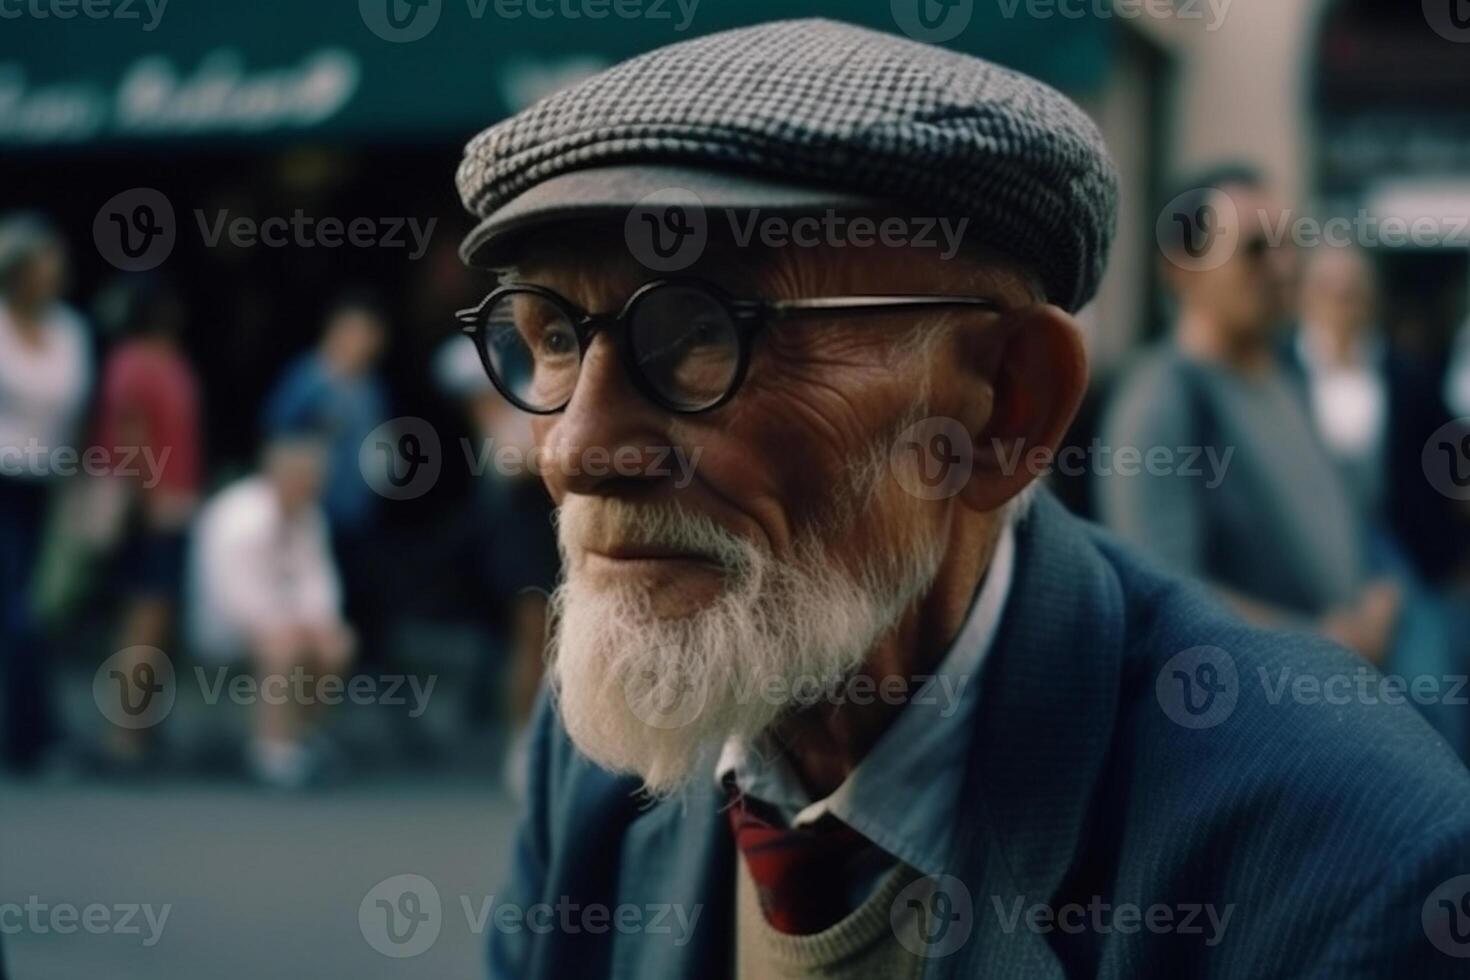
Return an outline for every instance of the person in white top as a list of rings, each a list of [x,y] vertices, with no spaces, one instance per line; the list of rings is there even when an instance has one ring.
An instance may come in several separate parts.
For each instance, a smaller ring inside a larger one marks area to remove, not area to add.
[[[67,277],[66,247],[58,233],[41,217],[24,214],[0,218],[0,685],[5,691],[0,757],[6,768],[23,772],[35,769],[56,737],[45,667],[48,660],[30,599],[41,552],[41,532],[55,478],[76,468],[80,453],[73,436],[90,388],[92,367],[85,325],[60,299]]]
[[[342,615],[341,588],[319,499],[324,467],[323,448],[316,441],[285,438],[273,441],[265,450],[262,472],[226,487],[206,504],[197,522],[190,565],[190,632],[194,650],[202,659],[225,660],[246,658],[256,673],[260,694],[250,761],[257,775],[267,783],[297,787],[311,778],[321,761],[312,747],[311,709],[323,700],[317,689],[325,683],[341,687],[341,675],[351,665],[356,642]],[[275,688],[285,696],[265,696]]]

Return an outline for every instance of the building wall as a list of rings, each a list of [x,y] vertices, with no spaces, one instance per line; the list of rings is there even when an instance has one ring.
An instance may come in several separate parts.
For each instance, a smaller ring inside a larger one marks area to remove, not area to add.
[[[1214,32],[1199,22],[1173,21],[1167,25],[1177,41],[1180,57],[1173,130],[1175,137],[1172,156],[1183,172],[1225,158],[1245,159],[1261,167],[1287,200],[1300,200],[1309,193],[1307,145],[1310,138],[1307,99],[1313,69],[1316,27],[1323,0],[1235,0]]]
[[[1330,0],[1232,0],[1216,20],[1207,0],[1180,7],[1203,12],[1201,18],[1140,18],[1120,22],[1124,31],[1107,85],[1085,105],[1098,121],[1123,174],[1117,245],[1099,299],[1085,315],[1093,361],[1100,370],[1114,365],[1145,339],[1154,309],[1152,264],[1159,261],[1154,228],[1158,203],[1144,176],[1151,166],[1166,186],[1188,172],[1227,160],[1241,160],[1258,166],[1286,200],[1305,206],[1313,192],[1310,170],[1311,115],[1308,110],[1318,18]],[[1162,131],[1160,160],[1149,160],[1147,146]],[[1145,51],[1154,51],[1163,68],[1151,67]]]

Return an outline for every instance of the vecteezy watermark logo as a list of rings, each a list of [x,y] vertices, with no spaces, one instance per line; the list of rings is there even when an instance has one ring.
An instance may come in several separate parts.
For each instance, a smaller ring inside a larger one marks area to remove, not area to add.
[[[151,446],[92,446],[82,449],[68,445],[51,446],[31,436],[24,445],[0,446],[0,475],[14,477],[67,478],[83,474],[90,477],[111,477],[135,480],[145,489],[151,490],[161,481],[173,447],[165,446],[158,450]]]
[[[91,20],[140,21],[143,32],[151,32],[159,26],[169,0],[59,0],[0,0],[0,20],[11,20],[28,17],[38,20],[53,19],[67,21],[79,16]],[[140,7],[148,13],[148,19],[144,21]]]
[[[612,17],[622,20],[639,20],[671,22],[674,32],[682,33],[692,25],[700,0],[466,0],[470,15],[475,20],[481,20],[488,6],[500,20],[516,20],[523,16],[538,20],[602,20]],[[676,11],[680,19],[674,22]]]
[[[60,934],[69,935],[81,930],[93,935],[141,936],[141,946],[151,948],[159,942],[172,909],[171,902],[154,907],[151,903],[119,903],[112,905],[93,903],[80,907],[71,903],[51,903],[42,901],[38,895],[30,895],[25,903],[12,902],[0,903],[0,935],[15,935],[23,933],[34,935]]]
[[[603,934],[614,931],[622,935],[668,936],[674,948],[689,944],[704,906],[663,903],[606,905],[598,903],[577,903],[564,895],[550,901],[522,905],[498,900],[495,895],[457,895],[467,931],[478,936],[489,930],[504,934],[564,935]],[[387,957],[406,958],[421,955],[434,945],[449,917],[436,887],[429,879],[417,874],[399,874],[378,883],[369,890],[359,905],[359,927],[368,944]]]
[[[1318,217],[1285,210],[1256,209],[1251,212],[1241,212],[1227,193],[1206,187],[1182,194],[1162,210],[1156,223],[1156,237],[1165,256],[1178,267],[1195,272],[1218,268],[1233,258],[1244,241],[1273,250],[1288,246],[1303,249],[1333,248],[1392,249],[1470,248],[1470,213],[1401,215],[1397,214],[1378,215],[1360,207],[1355,213]]]
[[[1156,696],[1166,716],[1175,723],[1189,729],[1206,729],[1221,724],[1233,713],[1240,695],[1238,674],[1233,658],[1225,650],[1211,646],[1199,646],[1182,651],[1166,662],[1156,678]]]
[[[1086,18],[1103,21],[1115,19],[1130,20],[1140,19],[1198,21],[1209,18],[1203,29],[1211,34],[1222,27],[1234,0],[997,0],[1003,19],[1014,19],[1022,10],[1028,19],[1039,20],[1055,19],[1080,20]]]
[[[1421,0],[1426,21],[1435,32],[1447,40],[1457,43],[1470,43],[1470,0]]]
[[[141,187],[120,192],[103,204],[94,218],[93,231],[94,242],[101,256],[118,269],[129,272],[149,271],[162,264],[173,250],[178,234],[172,205],[163,193],[153,188]]]
[[[364,938],[375,951],[392,958],[409,958],[425,953],[437,941],[442,927],[442,903],[437,887],[428,878],[415,874],[400,874],[381,881],[367,892],[360,903],[358,917],[360,930]]]
[[[377,494],[392,500],[414,499],[428,492],[437,482],[442,466],[441,443],[434,427],[424,419],[415,417],[399,417],[384,423],[370,432],[361,445],[359,453],[359,468],[366,482]]]
[[[1214,188],[1203,188],[1184,192],[1168,203],[1158,217],[1156,224],[1156,238],[1164,255],[1177,265],[1189,271],[1207,271],[1224,265],[1234,255],[1239,242],[1240,225],[1238,212],[1230,196]]]
[[[1266,701],[1275,707],[1288,697],[1295,704],[1336,707],[1354,703],[1368,705],[1413,703],[1424,706],[1437,704],[1464,707],[1470,704],[1465,692],[1470,683],[1470,676],[1450,674],[1421,674],[1415,675],[1381,674],[1375,669],[1365,664],[1352,671],[1327,674],[1293,673],[1290,667],[1282,667],[1273,674],[1263,665],[1257,671]]]
[[[847,216],[829,207],[822,216],[804,215],[794,218],[780,214],[764,215],[757,208],[743,214],[734,209],[724,209],[732,238],[737,247],[745,248],[756,242],[767,248],[869,248],[881,245],[890,248],[934,249],[941,260],[947,261],[959,254],[969,222],[968,217],[955,218],[934,216],[889,216],[878,218],[869,215]]]
[[[438,219],[407,216],[354,217],[314,216],[297,207],[291,214],[260,218],[246,214],[233,214],[227,209],[210,212],[198,208],[192,211],[202,244],[210,249],[226,245],[236,248],[372,248],[404,250],[410,262],[425,256]],[[167,260],[177,242],[178,232],[173,205],[161,192],[151,188],[135,188],[115,195],[99,209],[93,224],[94,240],[101,256],[122,271],[147,271]]]
[[[1056,932],[1072,935],[1091,933],[1096,935],[1149,933],[1188,936],[1202,936],[1205,947],[1215,947],[1222,941],[1236,907],[1234,903],[1219,907],[1210,903],[1152,904],[1144,907],[1134,903],[1112,903],[1095,894],[1087,903],[1071,902],[1056,907],[1042,902],[1026,906],[1024,897],[1017,897],[1008,905],[999,895],[991,896],[991,902],[1003,933],[1013,934],[1022,928],[1035,934],[1044,935]]]
[[[1456,958],[1470,958],[1470,873],[1454,877],[1440,884],[1429,896],[1422,907],[1421,920],[1426,936],[1439,951]]]
[[[942,43],[958,37],[968,26],[973,16],[973,0],[891,0],[891,13],[896,24],[903,33],[916,40],[928,43]]]
[[[958,950],[967,942],[974,925],[973,904],[969,890],[961,880],[949,875],[922,877],[909,884],[896,897],[890,907],[890,925],[899,943],[916,956],[933,959],[947,956]]]
[[[1470,500],[1470,417],[1453,420],[1440,427],[1429,438],[1422,449],[1421,462],[1426,477],[1433,488],[1444,496],[1458,500]]]
[[[407,708],[407,717],[419,719],[426,711],[438,678],[435,674],[423,679],[414,674],[359,674],[347,679],[335,674],[313,674],[298,664],[285,673],[279,672],[258,676],[237,674],[231,678],[228,666],[215,668],[212,681],[204,666],[196,666],[193,672],[205,704],[215,706],[224,698],[242,706],[264,703],[270,705],[333,706],[345,703]]]
[[[536,20],[599,21],[611,18],[671,23],[674,32],[683,33],[692,25],[700,0],[466,0],[467,15],[474,21],[481,21],[489,12],[499,21],[514,21],[524,17]],[[432,31],[440,19],[442,0],[359,0],[359,10],[364,22],[374,34],[387,41],[401,43],[419,40]]]
[[[596,477],[615,475],[622,477],[672,477],[675,489],[683,489],[691,483],[704,448],[696,446],[687,452],[682,446],[645,446],[623,445],[614,450],[601,446],[583,448],[561,447],[555,450],[541,446],[533,446],[529,450],[513,444],[496,445],[493,436],[482,440],[477,449],[469,439],[461,438],[460,445],[467,467],[472,475],[480,477],[492,471],[504,477],[518,478],[528,474],[540,477],[547,473],[558,473],[568,476],[586,475]]]
[[[630,210],[625,220],[625,241],[633,257],[647,268],[659,272],[677,272],[688,268],[702,256],[708,240],[708,220],[703,200],[692,191],[677,187],[661,189],[644,196]]]
[[[906,428],[895,441],[890,451],[890,468],[895,478],[906,492],[921,499],[931,500],[949,498],[960,492],[969,479],[973,469],[973,447],[968,432],[958,420],[946,417],[930,417]]]
[[[862,672],[850,674],[802,674],[790,677],[771,676],[759,680],[740,677],[727,678],[737,705],[763,704],[784,709],[807,709],[817,705],[831,708],[850,704],[861,707],[879,703],[894,707],[912,706],[935,718],[949,718],[961,709],[972,676],[962,673],[872,675]],[[694,685],[684,673],[681,664],[648,669],[624,681],[625,700],[635,716],[653,728],[679,729],[695,720],[707,701],[709,688]]]
[[[1226,476],[1236,447],[1196,446],[1110,446],[1095,436],[1087,446],[1073,445],[1057,450],[1045,445],[1027,447],[1023,440],[990,439],[990,452],[1000,472],[1009,477],[1022,469],[1039,479],[1054,473],[1070,478],[1092,476],[1104,478],[1171,477],[1199,480],[1205,490],[1218,489]]]
[[[633,715],[649,727],[662,730],[671,730],[683,728],[698,719],[705,706],[709,689],[693,683],[682,664],[672,663],[657,669],[650,668],[626,678],[623,685],[625,701]]]
[[[290,217],[279,215],[259,219],[249,215],[232,215],[228,209],[215,212],[212,217],[200,208],[193,211],[204,246],[216,249],[224,240],[236,248],[264,247],[269,248],[337,248],[346,246],[361,248],[406,249],[409,261],[417,261],[425,255],[438,218],[421,221],[416,217],[375,217],[359,216],[347,219],[332,216],[320,217],[306,214],[303,209],[296,208]]]
[[[92,689],[94,701],[102,715],[113,724],[126,729],[142,729],[152,727],[166,718],[173,708],[177,692],[174,669],[170,659],[161,649],[145,646],[134,646],[118,651],[106,659],[94,674]]]
[[[359,11],[364,23],[373,34],[386,41],[393,43],[404,43],[419,40],[428,35],[438,23],[442,9],[442,0],[358,0]]]

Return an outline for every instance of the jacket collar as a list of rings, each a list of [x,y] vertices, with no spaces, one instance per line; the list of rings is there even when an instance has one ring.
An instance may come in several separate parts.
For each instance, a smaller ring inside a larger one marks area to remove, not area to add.
[[[1042,936],[1024,930],[1005,931],[1001,913],[1053,901],[1083,847],[1089,810],[1110,745],[1119,694],[1125,618],[1122,586],[1080,521],[1043,489],[1018,528],[1017,577],[984,679],[984,691],[964,798],[956,817],[970,830],[956,855],[957,875],[971,892],[976,933],[957,956],[944,959],[943,975],[969,976],[983,968],[995,975],[1063,976],[1061,966]]]
[[[955,954],[930,960],[930,976],[1014,975],[1062,978],[1064,971],[1042,936],[1005,926],[1013,909],[1052,901],[1081,850],[1088,811],[1110,744],[1120,681],[1124,616],[1122,586],[1084,529],[1047,491],[1041,490],[1018,527],[1014,577],[1006,610],[985,670],[981,703],[958,811],[953,875],[967,890],[973,916],[971,937]],[[676,903],[702,908],[694,939],[681,947],[646,935],[619,945],[613,972],[616,977],[729,975],[733,952],[733,851],[722,794],[703,781],[685,797],[654,805],[633,821],[624,839],[619,901],[645,904]]]

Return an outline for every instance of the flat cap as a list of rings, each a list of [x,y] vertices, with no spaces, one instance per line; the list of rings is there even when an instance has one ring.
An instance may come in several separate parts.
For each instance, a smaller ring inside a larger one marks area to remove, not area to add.
[[[978,58],[831,20],[811,19],[772,22],[697,38],[652,51],[564,89],[480,133],[468,145],[456,179],[463,205],[481,220],[460,248],[470,264],[487,264],[519,233],[539,223],[635,205],[645,194],[669,187],[670,172],[709,172],[726,190],[718,204],[814,209],[868,198],[900,203],[915,214],[969,220],[969,237],[1028,266],[1040,277],[1049,301],[1074,312],[1095,295],[1107,258],[1117,207],[1117,174],[1094,124],[1073,102],[1041,82]]]

